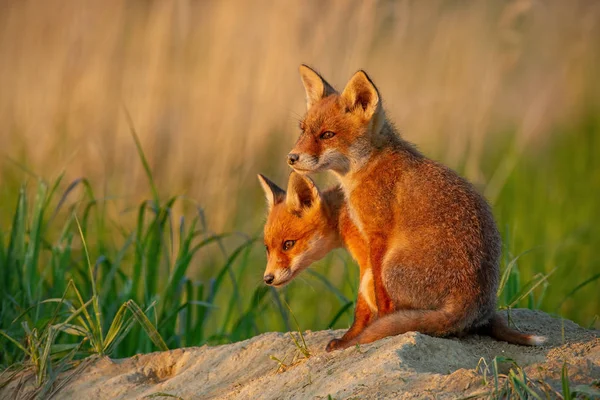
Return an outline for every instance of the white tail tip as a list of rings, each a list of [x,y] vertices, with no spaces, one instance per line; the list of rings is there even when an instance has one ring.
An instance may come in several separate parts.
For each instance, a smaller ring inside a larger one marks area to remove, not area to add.
[[[545,338],[547,337],[539,336],[532,336],[530,339],[532,345],[541,345],[545,343],[547,339]]]

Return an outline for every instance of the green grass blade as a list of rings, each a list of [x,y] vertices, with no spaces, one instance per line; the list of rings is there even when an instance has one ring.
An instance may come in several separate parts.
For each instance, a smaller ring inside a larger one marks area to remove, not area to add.
[[[257,318],[261,312],[263,301],[269,291],[269,287],[266,285],[259,285],[255,290],[252,296],[252,300],[246,312],[238,318],[231,331],[231,337],[235,340],[240,340],[244,338],[256,335],[261,332],[257,324]]]
[[[316,271],[307,268],[308,273],[316,278],[324,284],[329,291],[336,295],[343,305],[349,303],[353,302],[345,296],[341,291],[331,284],[331,282],[324,276]]]
[[[52,367],[50,358],[51,350],[56,334],[54,328],[50,327],[46,336],[42,354],[41,354],[40,358],[38,376],[38,386],[42,384],[50,373]]]
[[[72,191],[76,188],[83,178],[78,178],[69,184],[61,196],[52,214],[49,219],[49,221],[53,221],[54,219],[62,208],[67,199]],[[50,193],[54,193],[58,185],[55,185]],[[48,200],[52,199],[50,195]],[[46,204],[49,206],[49,203]],[[62,176],[61,179],[62,181]]]
[[[300,337],[302,342],[302,344],[298,343],[298,342],[292,334],[290,331],[290,334],[294,342],[299,349],[304,355],[306,358],[310,357],[310,352],[307,346],[299,324],[295,316],[288,303],[284,300],[283,299],[283,303],[284,303],[293,319]]]
[[[130,291],[127,295],[128,298],[137,299],[139,292],[139,288],[140,282],[144,288],[146,286],[145,281],[146,277],[143,273],[145,253],[144,252],[144,239],[143,241],[144,234],[145,218],[148,202],[144,201],[138,208],[135,241],[135,254],[133,266],[132,285]]]
[[[204,321],[203,316],[201,313],[201,309],[196,308],[194,315],[195,326],[192,330],[193,343],[197,344],[201,343],[204,337]],[[193,301],[201,301],[204,297],[204,284],[201,283],[197,285],[195,292],[194,299]]]
[[[186,279],[185,285],[186,303],[185,303],[187,307],[186,311],[185,320],[181,324],[181,328],[185,330],[179,334],[183,339],[183,346],[189,346],[192,338],[187,336],[187,334],[193,332],[193,324],[195,313],[194,307],[190,303],[191,301],[195,301],[194,294],[195,296],[196,291],[193,284],[191,280]]]
[[[134,301],[131,300],[126,303],[128,308],[132,313],[136,320],[141,324],[143,328],[146,332],[151,340],[160,350],[167,351],[168,348],[163,339],[159,333],[143,311],[141,309]]]
[[[520,385],[520,381],[515,377],[513,372],[511,371],[510,370],[509,381],[514,391],[517,394],[519,399],[524,400],[528,400],[528,398],[522,390]]]
[[[514,376],[510,379],[512,379],[514,386],[518,391],[520,397],[525,400],[530,399],[542,400],[540,396],[534,391],[529,387],[525,381],[521,380],[516,376]]]
[[[20,189],[17,204],[12,223],[10,239],[7,252],[4,274],[4,281],[6,286],[3,291],[4,294],[15,293],[10,288],[15,282],[22,291],[26,291],[25,283],[18,276],[16,283],[12,276],[12,271],[20,272],[24,261],[25,255],[26,222],[27,218],[27,194],[24,184]]]
[[[28,297],[30,303],[33,303],[39,294],[37,293],[38,282],[37,265],[39,252],[41,245],[41,237],[43,225],[44,207],[46,201],[47,185],[41,181],[38,184],[38,189],[34,203],[31,226],[29,230],[29,239],[24,261],[25,279],[25,285]]]
[[[493,361],[492,359],[492,363],[493,371],[492,371],[494,378],[494,384],[495,388],[494,393],[494,397],[497,398],[499,393],[499,376],[498,361],[498,357],[494,357]]]
[[[78,318],[83,313],[87,313],[87,308],[94,302],[93,298],[82,304],[82,305],[79,309],[72,311],[70,315],[61,323],[57,325],[62,325],[70,323],[73,319]],[[83,326],[86,327],[87,329],[87,326]]]
[[[93,272],[92,265],[88,250],[86,241],[78,219],[75,214],[75,221],[79,231],[80,237],[86,258],[86,262],[87,264],[90,277],[92,284],[92,292],[95,297],[97,295],[97,291],[94,274]]]
[[[291,331],[292,329],[289,320],[289,316],[281,300],[279,291],[273,287],[269,287],[270,292],[280,314],[286,330]]]
[[[508,307],[511,308],[515,307],[519,302],[530,294],[534,290],[540,285],[547,282],[548,277],[554,273],[556,268],[547,274],[539,273],[534,276],[528,283],[524,285],[518,293],[514,295],[514,296],[509,302]]]
[[[31,357],[31,354],[28,349],[27,349],[17,341],[5,332],[2,330],[0,330],[0,335],[4,336],[5,338],[11,342],[19,349],[28,356]]]
[[[328,325],[327,324],[328,329],[332,329],[335,324],[341,316],[352,307],[354,303],[353,302],[349,302],[345,304],[344,304],[334,316]]]
[[[216,296],[219,291],[220,286],[223,280],[228,273],[232,265],[240,254],[248,247],[253,245],[257,239],[248,239],[246,242],[236,248],[231,254],[228,258],[224,266],[219,272],[216,278],[212,289],[208,297],[207,302],[213,304]]]
[[[508,281],[511,272],[516,265],[518,260],[523,256],[535,249],[530,249],[521,253],[512,259],[508,264],[503,273],[498,287],[497,294],[498,298],[502,294]]]
[[[10,277],[9,273],[10,273],[6,265],[7,257],[5,250],[4,233],[0,229],[0,290],[4,293],[8,293],[8,289],[10,286],[9,281]]]
[[[243,312],[240,295],[240,291],[238,282],[234,272],[230,267],[227,272],[232,284],[232,289],[233,295],[230,300],[227,308],[225,313],[225,317],[222,324],[221,333],[225,332],[226,328],[233,316],[235,309],[237,304],[237,308],[238,314],[242,314]],[[243,266],[247,265],[247,258],[252,246],[244,247],[243,254],[243,258],[241,262],[242,267],[240,270],[240,274],[243,270]]]
[[[151,169],[147,160],[140,141],[134,126],[133,120],[127,108],[124,106],[124,110],[131,135],[134,140],[137,152],[139,157],[141,161],[148,180],[149,185],[150,185],[154,201],[157,207],[159,206],[160,202],[158,191],[151,172]]]
[[[572,398],[568,376],[567,366],[566,362],[564,362],[562,367],[561,376],[561,381],[563,396],[564,400],[571,400]]]
[[[73,286],[73,290],[81,306],[78,310],[72,312],[79,318],[80,314],[83,314],[83,318],[80,319],[81,324],[84,326],[92,333],[90,341],[92,346],[96,352],[100,352],[99,344],[97,335],[96,331],[97,327],[94,321],[88,311],[87,307],[93,299],[88,300],[88,302],[84,302],[80,292],[74,284]],[[81,312],[77,311],[81,310]]]
[[[116,338],[122,329],[126,310],[127,310],[127,303],[123,303],[117,312],[107,332],[104,344],[108,348]]]
[[[110,268],[108,272],[104,278],[101,286],[99,295],[101,300],[108,299],[110,293],[114,293],[116,289],[115,286],[115,279],[120,266],[126,255],[128,250],[133,242],[135,238],[134,233],[130,233],[125,240],[125,242],[119,250],[115,257],[110,264]]]
[[[567,294],[561,302],[556,308],[557,312],[559,310],[566,301],[581,289],[587,285],[599,279],[600,279],[600,273],[599,273],[592,276],[579,284],[574,288],[570,291]]]
[[[191,242],[194,236],[195,236],[193,230],[195,224],[193,224],[182,246],[175,262],[175,266],[170,273],[167,284],[163,290],[163,294],[161,297],[163,300],[163,314],[171,305],[173,295],[176,291],[176,289],[180,282],[183,278],[195,254],[202,248],[217,240],[222,239],[230,234],[214,235],[202,241],[192,248],[190,248]]]
[[[54,327],[58,330],[67,334],[75,336],[88,337],[88,332],[85,328],[78,325],[63,323],[64,324],[57,325]]]
[[[54,182],[50,188],[50,189],[46,198],[46,202],[44,205],[44,209],[48,209],[51,201],[58,188],[64,177],[65,173],[64,171],[59,174],[59,175],[54,181]]]
[[[102,325],[102,317],[98,299],[95,276],[92,266],[86,241],[77,216],[74,217],[78,228],[88,267],[92,288],[92,304],[95,316],[95,321],[90,320],[92,328],[94,331],[94,336],[98,343],[98,349],[105,350]]]
[[[144,248],[147,254],[145,254],[144,271],[145,278],[144,297],[145,304],[150,303],[152,295],[157,293],[156,288],[160,277],[161,259],[166,253],[163,239],[165,226],[168,220],[168,210],[165,208],[160,208],[157,212],[155,218],[150,225],[146,236],[144,239]]]

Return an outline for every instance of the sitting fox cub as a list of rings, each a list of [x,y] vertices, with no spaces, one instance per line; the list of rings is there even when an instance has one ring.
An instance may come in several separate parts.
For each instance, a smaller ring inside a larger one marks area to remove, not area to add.
[[[322,258],[330,251],[339,247],[345,247],[359,264],[360,270],[360,284],[353,324],[341,339],[334,339],[327,346],[328,351],[344,347],[342,343],[347,343],[361,334],[378,316],[371,270],[367,268],[368,250],[366,242],[351,219],[342,189],[338,186],[327,190],[321,193],[311,179],[293,172],[290,175],[286,192],[264,176],[258,175],[259,180],[265,192],[269,208],[269,213],[264,231],[264,240],[268,255],[268,262],[264,277],[265,283],[278,287],[286,284],[312,263]],[[520,344],[536,344],[541,338],[520,333],[507,327],[499,315],[495,314],[486,329],[482,329],[480,333],[486,333],[499,340]]]
[[[499,235],[490,209],[484,198],[465,180],[448,168],[423,156],[412,145],[400,138],[384,113],[379,92],[367,75],[361,70],[353,76],[342,93],[338,94],[321,76],[307,66],[300,66],[300,73],[306,91],[308,112],[300,125],[302,132],[293,150],[288,155],[288,164],[301,175],[330,170],[339,177],[346,201],[347,213],[365,242],[367,253],[363,276],[372,277],[377,317],[358,335],[348,340],[337,340],[328,345],[329,350],[371,342],[387,336],[413,331],[439,336],[458,335],[472,331],[487,331],[496,337],[522,344],[538,344],[543,338],[532,337],[510,330],[497,315],[495,309],[501,248]],[[297,273],[285,252],[293,247],[299,238],[279,238],[283,241],[281,252],[269,257],[269,262],[291,271],[283,274],[288,281]],[[314,260],[321,252],[305,255],[308,260]]]

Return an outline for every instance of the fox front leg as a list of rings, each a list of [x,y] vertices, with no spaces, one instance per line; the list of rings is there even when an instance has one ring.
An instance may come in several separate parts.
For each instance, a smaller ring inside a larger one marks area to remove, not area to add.
[[[369,262],[373,277],[374,292],[379,318],[394,311],[394,305],[385,287],[382,276],[383,260],[386,253],[387,247],[383,240],[374,240],[370,245],[369,258]]]
[[[342,337],[333,339],[327,344],[326,349],[327,352],[348,347],[347,342],[353,339],[363,332],[364,329],[377,318],[377,314],[373,313],[362,293],[359,292],[356,305],[353,324]]]

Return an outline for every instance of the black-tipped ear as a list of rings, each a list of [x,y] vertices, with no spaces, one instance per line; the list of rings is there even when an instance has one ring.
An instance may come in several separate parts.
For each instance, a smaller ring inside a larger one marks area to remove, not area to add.
[[[381,103],[379,94],[377,89],[371,80],[365,72],[361,70],[356,72],[347,84],[341,96],[347,103],[349,108],[354,111],[358,111],[363,113],[368,120],[381,109]]]
[[[258,178],[261,185],[265,193],[268,205],[269,210],[275,205],[285,200],[286,195],[285,191],[279,187],[277,185],[261,174],[257,174]]]
[[[293,210],[301,211],[304,209],[311,208],[320,203],[321,195],[317,187],[311,179],[296,172],[292,171],[289,178],[286,199],[286,205]]]
[[[306,92],[307,110],[311,108],[314,104],[323,98],[336,93],[335,89],[328,83],[315,71],[306,65],[302,64],[299,68],[300,76]]]

